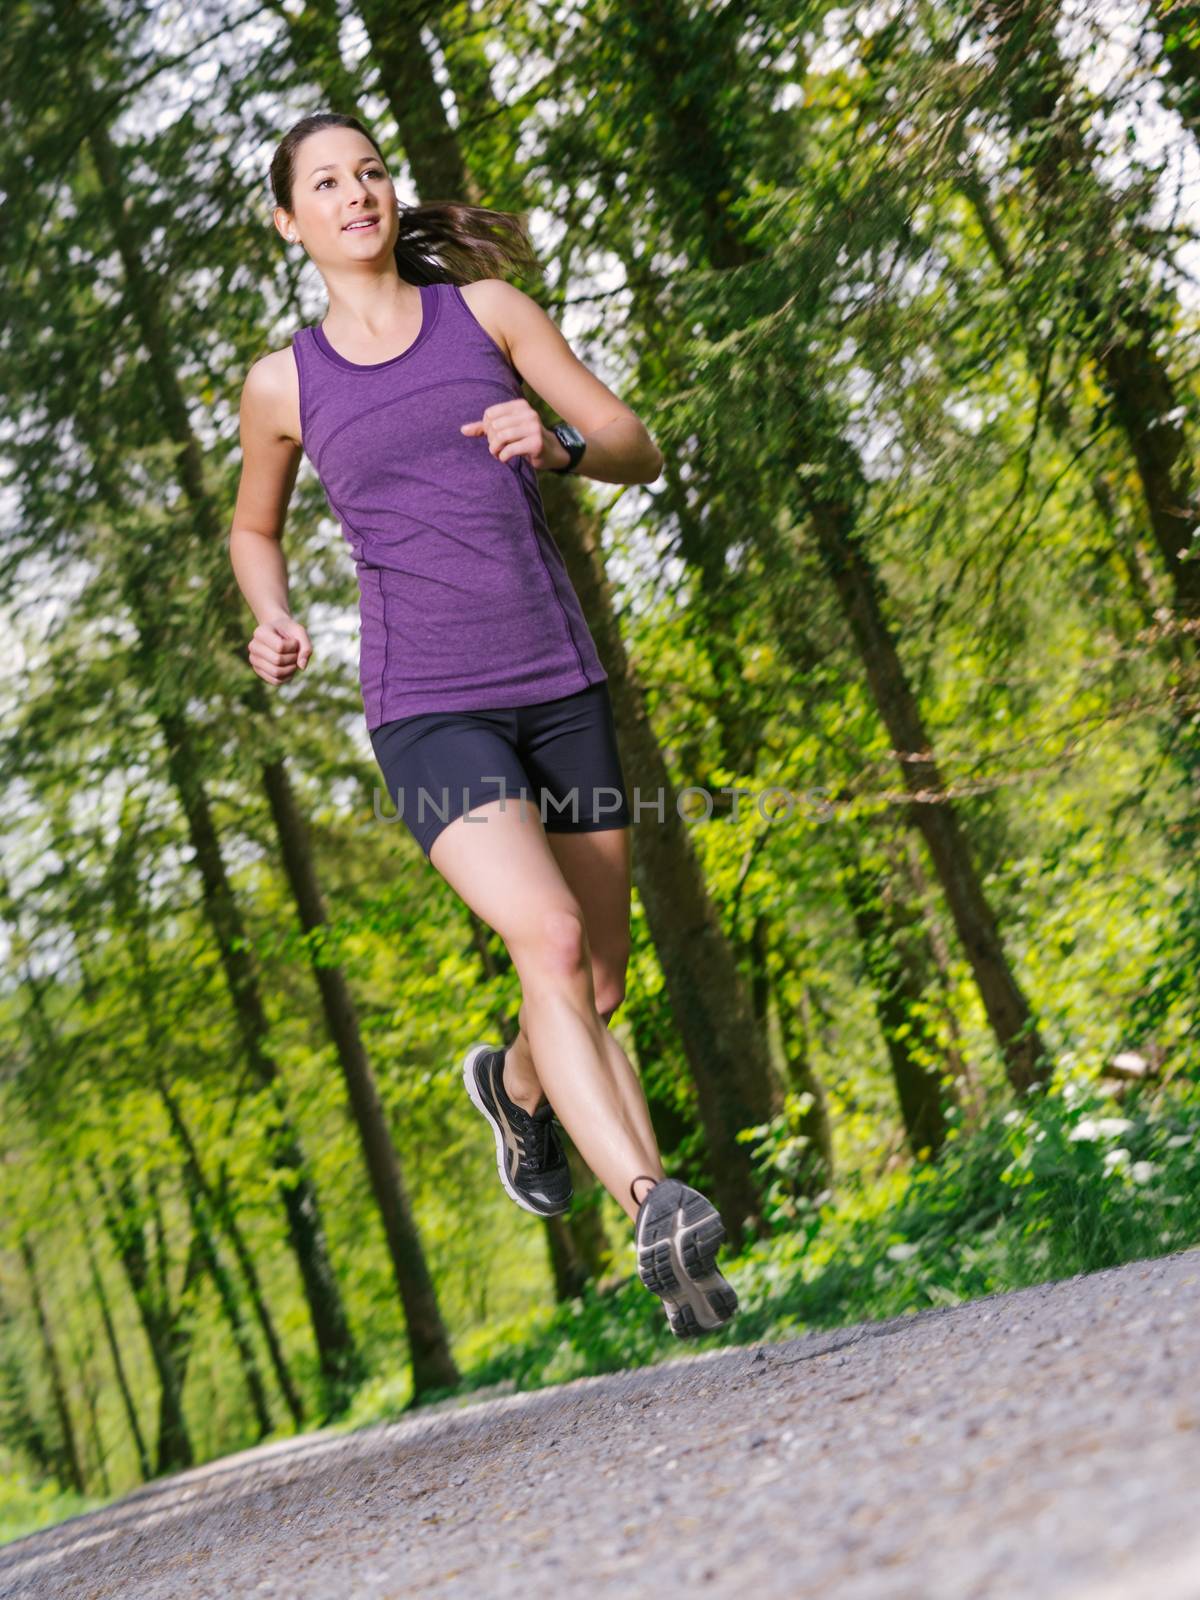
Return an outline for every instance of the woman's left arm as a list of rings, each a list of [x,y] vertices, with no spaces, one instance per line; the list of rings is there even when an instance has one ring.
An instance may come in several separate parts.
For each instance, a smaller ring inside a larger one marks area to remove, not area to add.
[[[492,336],[507,347],[507,355],[523,379],[561,418],[582,433],[587,447],[573,475],[622,484],[655,482],[662,470],[664,458],[639,417],[579,360],[554,322],[534,299],[502,279],[486,279],[470,286],[474,304]],[[463,434],[486,435],[491,452],[503,461],[515,454],[527,455],[537,470],[565,467],[570,456],[555,434],[543,425],[535,409],[523,398],[488,406],[480,419],[462,424]]]

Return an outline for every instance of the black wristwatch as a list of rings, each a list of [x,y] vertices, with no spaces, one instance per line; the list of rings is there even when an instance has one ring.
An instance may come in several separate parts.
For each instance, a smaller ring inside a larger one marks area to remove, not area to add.
[[[571,425],[566,423],[559,423],[551,430],[567,450],[570,458],[565,466],[551,470],[560,474],[568,474],[575,470],[583,456],[586,446],[583,435]]]

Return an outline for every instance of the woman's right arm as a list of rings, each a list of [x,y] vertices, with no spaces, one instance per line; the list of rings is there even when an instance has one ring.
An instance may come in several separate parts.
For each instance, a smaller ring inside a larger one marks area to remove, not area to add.
[[[229,553],[237,583],[258,623],[247,650],[250,662],[257,675],[275,685],[286,681],[307,664],[313,650],[306,631],[290,614],[286,562],[281,542],[284,524],[302,453],[295,439],[282,432],[282,421],[296,405],[285,384],[295,379],[273,355],[254,362],[244,382],[240,404],[241,476],[229,538]],[[276,352],[290,364],[291,351]]]

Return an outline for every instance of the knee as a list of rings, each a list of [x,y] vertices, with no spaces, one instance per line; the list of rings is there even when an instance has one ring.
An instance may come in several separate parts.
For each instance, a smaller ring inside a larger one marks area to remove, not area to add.
[[[581,910],[568,908],[551,909],[539,917],[522,942],[524,946],[524,964],[541,976],[551,978],[574,977],[586,970],[589,957],[585,922]]]

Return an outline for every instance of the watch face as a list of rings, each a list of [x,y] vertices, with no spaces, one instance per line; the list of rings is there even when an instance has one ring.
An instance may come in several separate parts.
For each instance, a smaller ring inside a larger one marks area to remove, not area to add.
[[[583,435],[571,425],[563,423],[555,430],[564,444],[578,446],[584,444]]]

